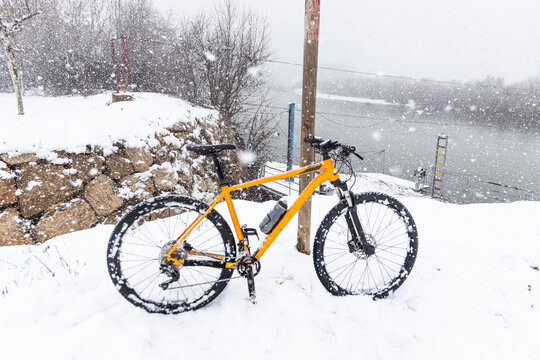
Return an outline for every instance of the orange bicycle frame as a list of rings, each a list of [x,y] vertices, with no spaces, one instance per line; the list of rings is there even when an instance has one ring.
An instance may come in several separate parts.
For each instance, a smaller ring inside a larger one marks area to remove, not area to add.
[[[178,236],[176,244],[167,254],[167,260],[171,261],[174,265],[180,265],[184,262],[170,256],[176,249],[187,237],[224,198],[232,220],[238,243],[243,243],[247,255],[251,256],[247,247],[244,237],[232,200],[230,193],[234,191],[296,176],[316,172],[320,172],[308,185],[291,206],[274,228],[267,236],[260,248],[252,255],[259,260],[275,240],[280,233],[305,202],[320,185],[327,181],[335,181],[339,179],[338,173],[331,159],[326,159],[321,162],[315,163],[308,166],[244,183],[232,186],[225,185],[221,187],[222,192],[210,203],[209,208],[204,214],[200,215]],[[191,251],[188,253],[207,256],[219,260],[227,260],[221,255]],[[236,268],[237,262],[227,262],[225,267],[232,268]]]

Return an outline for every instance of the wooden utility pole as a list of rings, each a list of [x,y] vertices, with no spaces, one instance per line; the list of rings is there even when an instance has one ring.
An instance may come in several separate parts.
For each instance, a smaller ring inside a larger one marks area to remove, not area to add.
[[[320,16],[320,0],[305,0],[305,31],[303,73],[302,104],[302,114],[300,156],[300,167],[305,166],[313,162],[314,158],[314,151],[312,147],[303,141],[306,137],[313,136],[315,132],[316,95],[317,83],[318,47]],[[299,251],[310,255],[311,201],[311,196],[304,204],[299,211],[298,220],[298,238],[297,247]],[[299,192],[302,192],[313,178],[313,174],[305,174],[300,176],[300,184]]]

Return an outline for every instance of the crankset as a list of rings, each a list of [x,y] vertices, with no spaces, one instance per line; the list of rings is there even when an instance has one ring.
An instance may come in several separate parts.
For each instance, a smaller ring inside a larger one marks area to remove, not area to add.
[[[248,288],[250,301],[254,304],[256,303],[256,296],[254,278],[260,271],[261,266],[259,261],[257,258],[250,256],[244,256],[240,258],[237,266],[237,270],[239,274],[247,279]]]
[[[248,275],[248,268],[251,268],[254,276],[258,275],[260,271],[261,267],[259,260],[257,258],[250,256],[244,256],[239,259],[238,263],[237,268],[238,273],[243,277],[247,277]]]

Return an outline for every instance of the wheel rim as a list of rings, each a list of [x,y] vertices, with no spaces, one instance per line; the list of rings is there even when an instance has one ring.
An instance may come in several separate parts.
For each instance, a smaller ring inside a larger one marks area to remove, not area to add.
[[[160,289],[159,285],[169,279],[160,269],[160,254],[164,246],[169,242],[177,238],[182,232],[200,213],[178,205],[170,205],[166,208],[155,209],[136,220],[121,233],[121,240],[115,255],[119,269],[115,272],[119,277],[117,283],[121,285],[126,297],[136,302],[141,302],[158,306],[171,308],[196,306],[199,301],[204,301],[217,285],[224,269],[191,266],[179,267],[180,277],[178,281],[171,284],[167,290]],[[226,251],[225,246],[218,228],[207,217],[193,231],[185,241],[198,250],[211,252],[226,257]]]
[[[410,242],[410,225],[405,214],[383,202],[376,201],[360,202],[357,206],[358,216],[367,239],[370,244],[375,246],[375,254],[368,256],[361,252],[352,251],[346,243],[352,238],[345,217],[347,208],[342,209],[336,221],[331,225],[327,234],[323,254],[323,260],[327,274],[338,288],[349,294],[365,294],[372,295],[383,294],[396,287],[404,280],[406,273]]]

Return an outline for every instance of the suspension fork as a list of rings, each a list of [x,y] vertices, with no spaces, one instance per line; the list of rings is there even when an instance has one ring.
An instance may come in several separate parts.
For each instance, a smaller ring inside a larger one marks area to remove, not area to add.
[[[355,202],[354,195],[348,188],[347,183],[337,180],[331,183],[336,187],[336,193],[340,201],[345,199],[348,208],[345,217],[349,230],[351,233],[351,238],[348,242],[350,252],[354,252],[359,250],[364,252],[368,256],[374,254],[375,250],[374,246],[368,243],[366,237],[359,219]]]

